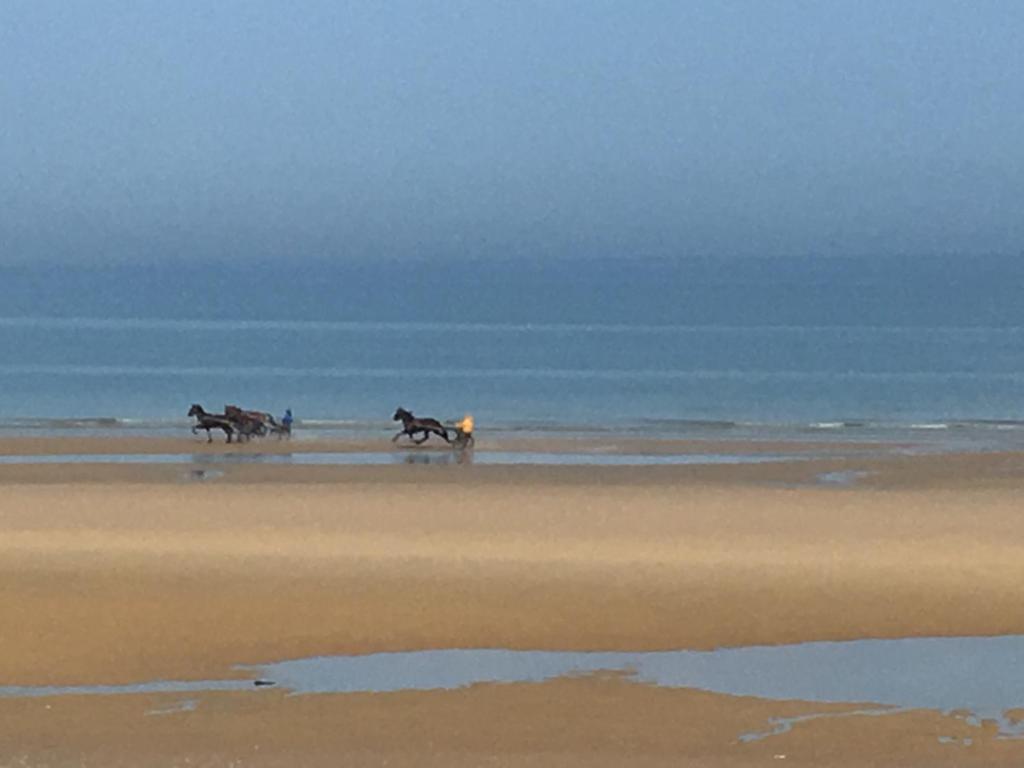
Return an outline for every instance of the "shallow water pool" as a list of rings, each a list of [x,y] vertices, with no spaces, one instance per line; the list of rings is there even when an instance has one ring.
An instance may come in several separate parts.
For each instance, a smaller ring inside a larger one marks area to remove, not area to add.
[[[995,723],[1000,738],[1024,737],[1024,725],[1011,716],[1011,711],[1024,706],[1024,636],[927,638],[806,643],[791,645],[743,647],[705,651],[611,652],[516,651],[499,649],[456,649],[306,658],[238,668],[252,676],[247,680],[157,681],[128,685],[49,687],[0,686],[0,697],[30,697],[81,694],[177,693],[192,694],[205,691],[252,690],[273,686],[286,689],[295,695],[444,690],[489,683],[537,683],[561,677],[616,671],[635,682],[670,688],[693,688],[722,694],[817,703],[858,704],[856,712],[809,714],[770,721],[763,732],[737,735],[742,740],[753,740],[781,733],[800,722],[824,716],[883,715],[910,709],[936,710],[978,726],[985,720]]]
[[[439,465],[473,464],[478,465],[623,466],[757,464],[801,460],[809,457],[777,454],[704,453],[696,454],[645,454],[526,452],[498,451],[461,453],[454,451],[405,450],[390,452],[318,452],[296,453],[138,454],[86,454],[12,455],[0,456],[0,464],[17,465],[32,464],[151,464],[234,465],[297,465],[380,466],[410,464]]]

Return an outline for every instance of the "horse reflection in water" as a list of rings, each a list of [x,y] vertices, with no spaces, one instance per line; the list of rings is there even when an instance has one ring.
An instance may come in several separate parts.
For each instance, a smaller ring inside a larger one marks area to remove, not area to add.
[[[409,465],[450,465],[455,464],[464,465],[473,464],[473,456],[472,451],[464,449],[458,449],[448,453],[407,453],[402,456],[402,463]]]
[[[405,453],[402,457],[402,462],[408,465],[446,465],[452,463],[452,457],[449,453],[441,454],[409,453]]]

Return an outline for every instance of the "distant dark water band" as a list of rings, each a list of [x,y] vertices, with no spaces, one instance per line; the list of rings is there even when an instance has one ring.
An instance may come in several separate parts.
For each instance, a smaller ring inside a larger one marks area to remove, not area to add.
[[[867,382],[987,382],[1024,383],[1024,371],[1000,372],[951,371],[881,372],[843,371],[810,371],[678,370],[636,369],[595,370],[581,369],[496,368],[480,369],[462,368],[457,370],[416,369],[416,378],[449,380],[453,378],[639,381],[649,380],[761,382],[765,381],[810,382],[862,381]],[[72,365],[11,365],[0,365],[0,376],[90,376],[94,377],[115,376],[156,377],[221,376],[235,378],[242,376],[349,379],[354,378],[380,379],[409,376],[409,370],[398,368],[277,367],[210,366],[206,367]]]
[[[923,326],[907,325],[763,325],[583,323],[483,323],[384,321],[271,320],[201,320],[170,318],[24,317],[0,317],[0,328],[71,330],[162,330],[179,332],[200,331],[248,332],[271,331],[305,331],[425,333],[447,332],[496,333],[583,333],[694,334],[718,333],[739,334],[794,334],[854,331],[860,333],[929,335],[959,335],[1024,334],[1024,326],[1008,325]]]

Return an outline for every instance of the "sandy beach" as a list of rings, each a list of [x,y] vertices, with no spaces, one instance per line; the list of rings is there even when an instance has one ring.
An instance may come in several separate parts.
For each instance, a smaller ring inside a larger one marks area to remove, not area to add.
[[[196,482],[178,465],[0,465],[0,680],[4,686],[67,686],[245,677],[235,666],[314,656],[455,648],[530,650],[676,650],[860,639],[1024,633],[1024,523],[1019,516],[1024,456],[1012,453],[881,457],[869,454],[766,464],[650,467],[228,465],[217,479]],[[857,705],[768,700],[638,684],[613,674],[528,684],[481,685],[450,691],[288,696],[282,690],[197,694],[194,709],[175,710],[180,695],[0,697],[0,764],[59,765],[342,765],[753,765],[775,760],[808,765],[1014,765],[1024,760],[1024,742],[1000,739],[994,729],[924,710],[877,717],[818,718],[766,739],[742,744],[739,734],[765,729],[770,717],[855,711]],[[3,455],[101,452],[142,453],[144,446],[79,439],[73,444],[3,441]],[[864,472],[852,486],[815,483],[823,472]]]
[[[1024,89],[1024,2],[550,2],[0,2],[0,768],[1024,768]]]

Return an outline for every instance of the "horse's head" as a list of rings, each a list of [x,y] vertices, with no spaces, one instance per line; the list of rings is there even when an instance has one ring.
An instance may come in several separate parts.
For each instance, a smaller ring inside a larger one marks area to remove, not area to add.
[[[225,415],[230,418],[236,418],[242,416],[242,410],[238,406],[234,405],[225,405],[224,410]]]
[[[412,413],[408,411],[403,408],[399,407],[396,411],[393,417],[393,421],[404,421],[413,418]]]
[[[192,404],[188,413],[188,417],[199,416],[203,415],[204,411],[201,405],[197,404]]]

